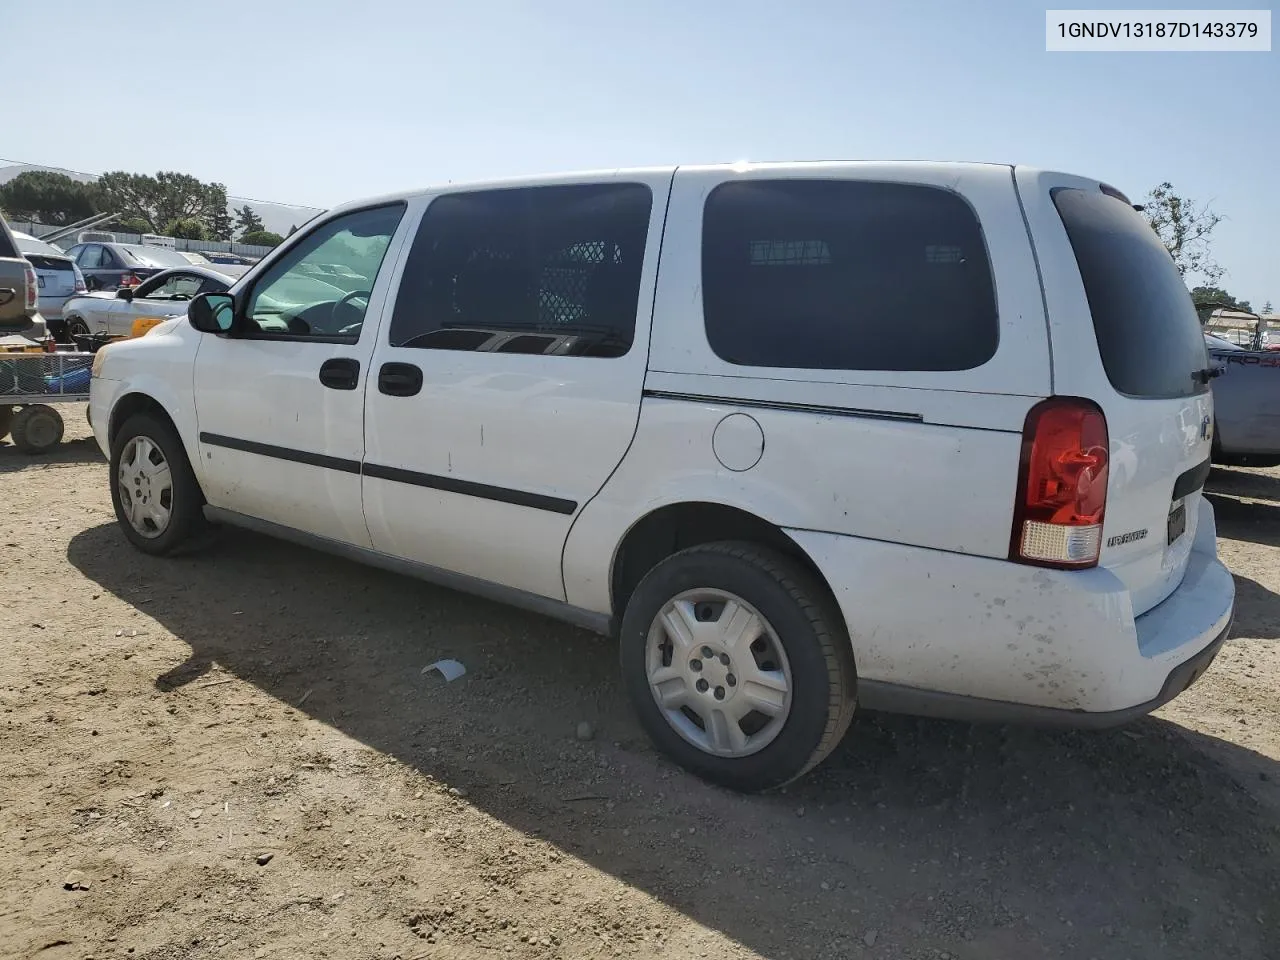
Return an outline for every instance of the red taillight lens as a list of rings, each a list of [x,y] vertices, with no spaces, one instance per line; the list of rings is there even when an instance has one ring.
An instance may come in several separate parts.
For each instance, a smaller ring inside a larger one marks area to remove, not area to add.
[[[39,283],[37,275],[31,265],[25,266],[26,288],[27,286],[26,308],[29,310],[34,309],[38,306],[39,288]]]
[[[120,287],[133,287],[139,285],[142,281],[138,276],[128,273],[122,276],[120,283]]]
[[[1028,414],[1024,427],[1016,509],[1009,558],[1017,562],[1074,569],[1097,565],[1100,552],[1108,481],[1109,443],[1105,416],[1093,402],[1074,398],[1052,398],[1036,405]]]
[[[74,293],[81,293],[87,292],[87,287],[83,275],[78,266],[73,265],[74,277]]]

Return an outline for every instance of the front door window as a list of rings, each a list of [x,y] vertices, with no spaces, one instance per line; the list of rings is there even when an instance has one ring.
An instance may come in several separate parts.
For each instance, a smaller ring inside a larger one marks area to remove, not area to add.
[[[356,342],[359,338],[371,292],[388,247],[406,208],[399,203],[350,213],[319,226],[271,266],[252,289],[244,308],[245,334],[296,339],[316,339],[333,342]]]

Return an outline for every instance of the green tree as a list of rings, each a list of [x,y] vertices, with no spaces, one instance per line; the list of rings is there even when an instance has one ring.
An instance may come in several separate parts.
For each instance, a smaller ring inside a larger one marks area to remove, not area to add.
[[[204,223],[196,218],[175,219],[165,226],[163,233],[168,236],[191,240],[208,240],[208,231]]]
[[[245,234],[263,231],[265,227],[261,217],[247,204],[240,209],[234,211],[236,215],[236,226]]]
[[[259,230],[243,234],[237,242],[249,245],[268,246],[273,247],[283,242],[283,238],[279,234],[272,232],[263,230]]]
[[[1194,201],[1178,194],[1171,183],[1163,182],[1154,188],[1146,197],[1143,210],[1154,231],[1168,250],[1184,280],[1190,275],[1202,277],[1209,286],[1216,284],[1225,271],[1211,257],[1210,239],[1214,229],[1223,218],[1206,205],[1200,206]]]
[[[108,227],[103,228],[128,233],[143,234],[152,232],[150,224],[146,221],[136,217],[125,217],[125,218],[115,221]]]
[[[103,208],[113,209],[125,216],[145,221],[149,232],[157,232],[165,225],[175,220],[197,219],[208,229],[212,228],[219,211],[225,212],[227,202],[225,185],[218,183],[205,183],[187,174],[162,171],[153,176],[114,171],[102,175],[97,185]]]
[[[213,215],[209,224],[211,236],[216,240],[229,241],[233,238],[234,222],[228,208],[224,206]]]
[[[48,171],[25,171],[0,187],[0,205],[12,219],[32,220],[54,226],[71,224],[99,212],[98,193],[94,184],[81,182],[59,173]]]
[[[1273,313],[1274,309],[1271,301],[1267,300],[1264,304],[1261,312],[1265,315],[1269,315]]]
[[[1190,289],[1191,297],[1201,321],[1204,324],[1214,309],[1224,309],[1252,313],[1252,308],[1249,301],[1237,300],[1224,289],[1217,286],[1201,285]]]

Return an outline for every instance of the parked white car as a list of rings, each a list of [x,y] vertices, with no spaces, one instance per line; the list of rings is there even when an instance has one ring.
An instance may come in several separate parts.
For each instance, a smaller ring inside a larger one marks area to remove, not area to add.
[[[188,317],[97,353],[90,408],[123,534],[143,552],[169,554],[209,522],[257,529],[619,635],[623,682],[648,733],[671,757],[710,780],[743,790],[775,787],[811,769],[841,741],[856,705],[939,716],[1102,726],[1134,719],[1179,694],[1210,665],[1233,620],[1234,582],[1217,558],[1213,510],[1200,491],[1209,469],[1212,415],[1205,347],[1192,303],[1168,254],[1125,197],[1096,181],[1020,167],[960,164],[812,163],[649,169],[440,188],[343,206],[306,225],[229,291],[192,300]],[[300,303],[315,264],[341,264],[365,282]],[[883,337],[886,316],[904,335]]]
[[[136,287],[122,287],[111,292],[92,292],[67,301],[63,309],[63,319],[68,336],[94,334],[129,336],[137,319],[154,319],[186,314],[188,303],[199,293],[226,291],[246,270],[234,267],[218,268],[192,266],[169,269],[159,272]]]
[[[38,279],[38,310],[52,328],[56,329],[61,320],[65,303],[72,297],[87,292],[85,280],[75,262],[60,249],[28,234],[12,231],[20,254],[33,265]]]

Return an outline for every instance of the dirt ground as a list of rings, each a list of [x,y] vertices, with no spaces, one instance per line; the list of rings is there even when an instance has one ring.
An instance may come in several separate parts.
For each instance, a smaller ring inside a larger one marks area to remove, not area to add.
[[[32,460],[0,444],[0,650],[0,958],[472,958],[513,957],[824,958],[1280,958],[1280,471],[1219,471],[1210,479],[1225,559],[1237,576],[1240,606],[1233,638],[1203,681],[1156,716],[1110,733],[1050,732],[860,714],[840,751],[816,773],[783,793],[747,798],[709,787],[674,768],[651,749],[625,705],[610,643],[547,620],[247,534],[227,533],[202,554],[162,562],[132,552],[112,523],[105,465],[89,439],[82,408],[66,408],[69,440],[54,456]],[[463,661],[468,674],[448,685],[422,668],[443,656]]]

